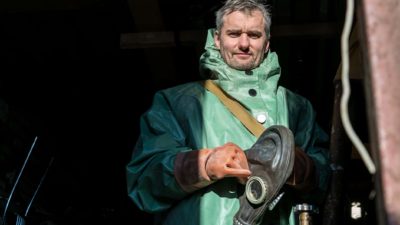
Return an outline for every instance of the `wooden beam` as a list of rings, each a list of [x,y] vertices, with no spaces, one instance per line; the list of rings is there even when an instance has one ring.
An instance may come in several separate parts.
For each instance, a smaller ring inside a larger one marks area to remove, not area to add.
[[[204,43],[206,38],[207,30],[188,30],[190,31],[170,32],[172,31],[154,32],[122,33],[120,37],[120,48],[123,49],[152,48],[165,47],[174,47],[178,45],[186,45]],[[304,38],[321,38],[338,37],[339,31],[337,24],[333,23],[314,23],[316,24],[292,25],[282,25],[276,26],[271,30],[272,38],[301,37]]]
[[[322,37],[326,38],[333,37],[337,37],[340,33],[340,27],[335,23],[311,23],[309,24],[287,25],[280,25],[272,26],[271,30],[271,34],[272,38],[277,37],[302,37],[317,38]]]
[[[152,46],[153,48],[146,47],[143,52],[144,52],[143,56],[148,63],[148,76],[154,76],[153,80],[157,81],[161,84],[168,84],[173,83],[176,78],[176,69],[172,49],[156,49],[153,47],[168,46],[174,43],[173,38],[173,34],[170,32],[163,32],[165,27],[158,0],[148,0],[144,1],[132,0],[128,0],[129,7],[134,21],[135,27],[138,32],[139,33],[120,36],[120,44],[121,48],[143,48],[143,46]],[[146,32],[155,30],[161,32]],[[155,44],[153,40],[159,40]]]
[[[141,48],[164,47],[175,47],[175,42],[174,33],[170,32],[142,32],[140,33],[126,33],[121,35],[120,38],[120,48],[123,49],[133,49]]]
[[[360,35],[362,45],[366,58],[366,64],[365,68],[366,74],[366,91],[370,131],[371,146],[377,163],[376,183],[378,224],[383,225],[400,225],[400,205],[398,201],[400,194],[400,137],[399,133],[400,129],[400,93],[399,89],[400,79],[400,31],[399,27],[400,17],[400,5],[398,0],[363,0],[360,11],[362,26],[363,35]]]

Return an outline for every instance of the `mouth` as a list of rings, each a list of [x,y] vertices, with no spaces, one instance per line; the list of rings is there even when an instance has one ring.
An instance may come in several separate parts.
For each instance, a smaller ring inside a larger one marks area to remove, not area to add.
[[[236,53],[233,55],[240,59],[247,59],[251,57],[253,55],[250,53]]]

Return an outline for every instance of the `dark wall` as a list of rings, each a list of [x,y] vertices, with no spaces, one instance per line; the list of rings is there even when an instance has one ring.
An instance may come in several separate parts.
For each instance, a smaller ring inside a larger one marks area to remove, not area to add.
[[[152,95],[157,86],[153,75],[145,73],[146,63],[139,50],[127,53],[119,51],[119,38],[126,11],[122,5],[114,4],[77,10],[4,12],[0,15],[0,40],[1,44],[0,59],[1,66],[0,95],[4,106],[1,121],[2,141],[0,164],[12,160],[1,173],[2,183],[1,196],[7,196],[27,154],[34,137],[38,135],[38,142],[19,186],[25,188],[18,188],[9,211],[23,212],[35,188],[51,158],[54,160],[27,219],[38,222],[51,221],[56,224],[120,224],[126,218],[133,220],[146,219],[147,215],[140,213],[127,198],[124,167],[130,158],[132,149],[137,137],[139,116],[150,103]],[[5,199],[2,200],[0,209],[4,209]],[[129,23],[129,18],[123,24]]]

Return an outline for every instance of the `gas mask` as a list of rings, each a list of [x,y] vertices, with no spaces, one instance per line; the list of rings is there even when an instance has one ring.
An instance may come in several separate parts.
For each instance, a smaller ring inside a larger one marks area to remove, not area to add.
[[[281,189],[292,172],[294,163],[295,153],[295,146],[293,134],[289,129],[283,126],[277,125],[270,127],[263,132],[252,147],[245,152],[252,175],[246,183],[245,190],[243,194],[239,197],[240,207],[233,220],[233,225],[255,225],[260,223],[266,209],[272,210],[282,196]]]

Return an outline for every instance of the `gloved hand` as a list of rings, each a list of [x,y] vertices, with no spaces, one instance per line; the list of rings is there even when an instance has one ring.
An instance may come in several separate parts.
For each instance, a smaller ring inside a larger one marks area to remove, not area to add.
[[[177,154],[174,166],[174,174],[175,178],[184,191],[188,192],[192,192],[209,185],[217,180],[227,177],[237,177],[240,183],[244,184],[251,173],[248,166],[247,159],[242,149],[238,146],[232,143],[228,143],[212,150],[210,149],[203,149],[195,151],[182,152]]]
[[[217,180],[221,179],[225,177],[237,177],[240,183],[245,184],[248,178],[251,174],[248,164],[246,156],[242,149],[238,146],[232,143],[228,143],[224,145],[216,148],[210,154],[206,163],[206,171],[208,176],[213,180]]]

